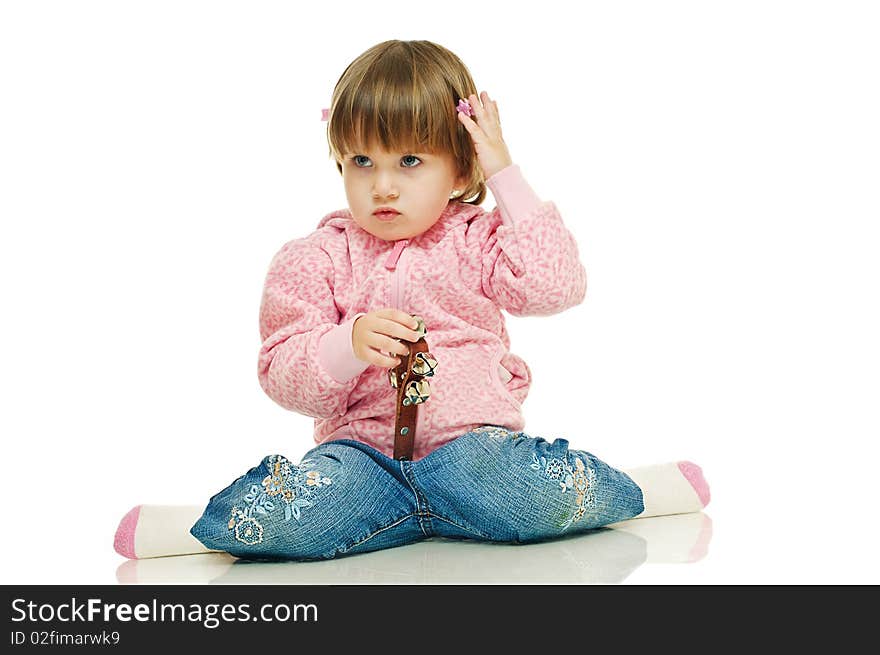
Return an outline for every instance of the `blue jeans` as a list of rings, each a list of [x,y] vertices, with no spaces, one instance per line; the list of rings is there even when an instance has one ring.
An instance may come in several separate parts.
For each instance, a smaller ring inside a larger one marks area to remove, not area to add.
[[[207,547],[247,559],[324,559],[404,545],[433,537],[523,543],[574,534],[635,517],[643,511],[642,492],[629,476],[584,451],[569,450],[566,439],[546,440],[494,426],[484,426],[460,436],[417,461],[396,461],[360,442],[345,440],[329,441],[310,450],[298,465],[279,455],[271,455],[212,498],[190,533]]]

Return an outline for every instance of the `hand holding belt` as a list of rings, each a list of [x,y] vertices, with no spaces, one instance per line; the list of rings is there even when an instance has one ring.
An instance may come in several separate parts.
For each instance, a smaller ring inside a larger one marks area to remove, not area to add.
[[[424,336],[427,331],[424,321],[419,316],[414,316],[418,322],[416,330],[420,335],[419,340],[409,346],[410,352],[397,367],[389,369],[389,379],[392,387],[397,389],[396,418],[393,455],[395,460],[412,460],[419,406],[430,398],[430,386],[425,378],[433,376],[438,361],[428,352],[428,346]]]

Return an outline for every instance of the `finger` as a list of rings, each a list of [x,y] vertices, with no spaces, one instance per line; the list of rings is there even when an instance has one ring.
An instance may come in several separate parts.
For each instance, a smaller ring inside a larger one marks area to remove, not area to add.
[[[356,353],[357,357],[361,360],[376,366],[390,368],[395,367],[400,364],[402,360],[398,356],[379,347],[370,344],[375,342],[375,337],[379,335],[371,333],[365,337],[364,342],[361,347]]]
[[[486,141],[486,136],[482,128],[469,117],[462,113],[458,113],[459,120],[465,127],[475,142],[479,143]]]
[[[483,130],[488,140],[493,140],[499,138],[500,126],[498,121],[490,109],[491,103],[486,92],[483,92],[481,102],[475,102],[478,108],[476,113],[479,125]],[[477,96],[470,96],[475,99]]]
[[[414,329],[418,327],[418,321],[411,315],[405,312],[397,310],[398,322],[402,325]]]
[[[500,135],[501,126],[500,125],[500,116],[498,110],[497,103],[488,96],[486,92],[484,101],[484,105],[487,111],[487,115],[491,117],[491,128],[493,132]]]
[[[408,355],[410,351],[408,346],[396,339],[382,335],[378,335],[379,337],[376,341],[376,348],[382,352],[392,356],[398,355],[403,356]]]
[[[379,332],[374,332],[366,341],[369,346],[390,355],[409,355],[409,347],[400,341]]]
[[[375,313],[377,317],[386,319],[408,327],[415,329],[418,325],[417,321],[410,314],[394,308],[386,308]]]
[[[362,338],[364,343],[369,346],[388,352],[398,352],[401,354],[405,353],[396,346],[402,341],[412,341],[413,343],[418,340],[418,334],[414,331],[402,326],[395,322],[383,319],[377,319],[376,323],[370,329]],[[404,352],[409,352],[408,349]]]
[[[420,338],[419,333],[412,329],[395,321],[383,321],[382,325],[375,331],[389,337],[415,342]],[[416,325],[408,314],[407,316],[407,325]]]
[[[376,349],[371,348],[367,358],[370,363],[383,368],[395,368],[401,363],[401,359],[383,353]]]
[[[495,120],[500,124],[500,117],[497,102],[488,98],[488,94],[487,93],[488,106]]]
[[[481,111],[480,118],[493,119],[495,118],[494,112],[493,103],[487,92],[483,91],[480,95],[480,101],[478,105]]]
[[[392,357],[399,355],[404,356],[409,354],[409,347],[401,341],[385,335],[377,333],[373,333],[364,340],[367,346],[384,355]]]
[[[492,113],[492,108],[493,102],[489,95],[487,91],[483,91],[480,95],[481,103],[483,107],[488,113]]]
[[[485,109],[482,103],[475,94],[471,94],[469,98],[469,102],[471,106],[474,111],[478,124],[485,118]]]

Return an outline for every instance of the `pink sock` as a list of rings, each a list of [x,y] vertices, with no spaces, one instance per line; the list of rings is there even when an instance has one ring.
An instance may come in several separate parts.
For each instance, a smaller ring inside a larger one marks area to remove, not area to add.
[[[121,519],[114,538],[114,548],[116,552],[125,557],[131,559],[137,559],[134,546],[136,528],[141,506],[139,505],[133,508]]]
[[[710,499],[709,487],[699,466],[689,461],[679,461],[624,470],[642,489],[644,499],[645,509],[637,518],[694,512],[702,510],[708,503]]]
[[[139,559],[165,556],[215,552],[206,548],[189,533],[189,528],[200,518],[203,508],[199,506],[139,505],[130,510],[121,520],[114,536],[114,548],[121,555],[130,559]]]
[[[707,482],[704,477],[702,470],[697,464],[689,461],[680,461],[677,463],[679,469],[691,485],[701,501],[703,508],[710,502],[711,498],[709,487]]]

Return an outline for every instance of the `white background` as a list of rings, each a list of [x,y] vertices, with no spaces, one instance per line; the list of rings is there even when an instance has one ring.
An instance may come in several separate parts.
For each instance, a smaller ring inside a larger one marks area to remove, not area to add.
[[[627,579],[634,583],[880,583],[876,552],[878,421],[878,220],[880,216],[880,20],[872,2],[763,2],[469,3],[361,2],[6,2],[0,5],[0,238],[3,529],[0,583],[114,583],[121,558],[111,548],[117,521],[139,503],[200,504],[270,452],[296,458],[312,446],[312,419],[283,410],[262,393],[256,378],[259,300],[269,260],[285,241],[310,234],[325,213],[346,206],[341,181],[328,155],[321,113],[344,66],[369,46],[390,38],[435,40],[457,53],[469,67],[478,86],[497,99],[510,153],[541,198],[554,200],[579,244],[589,281],[585,303],[553,317],[508,318],[513,350],[529,362],[535,381],[525,407],[527,432],[562,438],[620,468],[686,458],[701,464],[712,486],[714,535],[705,559],[685,567],[642,566]]]

